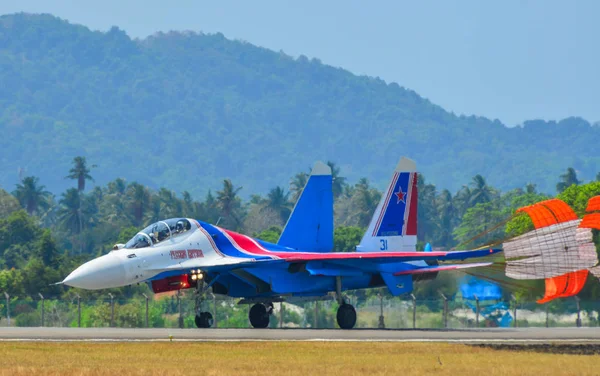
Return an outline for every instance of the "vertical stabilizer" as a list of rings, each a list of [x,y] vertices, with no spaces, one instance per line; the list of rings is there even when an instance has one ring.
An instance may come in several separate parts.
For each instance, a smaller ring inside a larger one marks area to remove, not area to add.
[[[333,200],[331,167],[321,162],[316,162],[305,186],[287,222],[277,244],[300,250],[318,252],[330,252],[333,248]]]
[[[398,251],[408,252],[416,251],[417,219],[417,201],[418,197],[417,186],[417,175],[415,162],[407,158],[402,157],[394,171],[392,178],[385,191],[375,211],[368,228],[362,239],[356,251],[365,252]]]

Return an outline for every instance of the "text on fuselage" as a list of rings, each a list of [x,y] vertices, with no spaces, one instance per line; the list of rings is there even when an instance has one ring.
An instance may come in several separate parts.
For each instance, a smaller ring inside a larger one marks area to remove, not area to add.
[[[170,258],[174,260],[199,258],[204,257],[203,252],[202,250],[198,249],[192,249],[188,250],[174,250],[170,251]]]

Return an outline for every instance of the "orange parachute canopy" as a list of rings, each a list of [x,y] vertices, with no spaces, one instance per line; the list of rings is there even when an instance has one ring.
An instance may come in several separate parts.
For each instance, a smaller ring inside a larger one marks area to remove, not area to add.
[[[563,275],[546,279],[546,289],[544,297],[536,302],[540,304],[548,302],[556,298],[573,296],[578,294],[584,286],[588,275],[588,270],[584,269],[575,272],[567,273]]]
[[[588,214],[584,216],[579,226],[581,228],[585,228],[596,229],[600,230],[600,213],[591,213],[593,214]]]
[[[576,214],[571,207],[570,207],[564,202],[558,199],[550,199],[539,203],[521,208],[518,209],[517,212],[526,212],[531,218],[536,229],[556,224],[578,219]]]
[[[600,211],[600,196],[597,196],[593,197],[588,201],[588,205],[586,209],[587,212]]]
[[[568,281],[569,279],[569,275],[574,273],[568,273],[563,275],[545,279],[545,296],[541,299],[537,300],[537,303],[543,304],[552,300],[562,294],[566,290]]]
[[[555,217],[558,223],[561,223],[578,219],[577,215],[571,207],[564,202],[558,199],[552,199],[540,203],[551,211]]]
[[[550,211],[544,206],[540,203],[518,209],[517,212],[526,212],[530,217],[536,229],[549,226],[558,223],[556,219]]]

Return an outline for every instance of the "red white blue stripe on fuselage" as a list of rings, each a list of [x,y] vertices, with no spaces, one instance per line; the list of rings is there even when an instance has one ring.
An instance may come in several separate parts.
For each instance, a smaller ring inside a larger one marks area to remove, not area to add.
[[[216,247],[216,251],[226,257],[230,257],[259,260],[280,259],[290,262],[340,260],[370,259],[375,261],[386,262],[411,261],[430,259],[449,260],[458,260],[475,257],[482,257],[501,251],[489,249],[473,251],[439,252],[337,252],[323,253],[298,251],[291,248],[283,247],[255,239],[248,236],[198,221],[199,226],[208,234]]]

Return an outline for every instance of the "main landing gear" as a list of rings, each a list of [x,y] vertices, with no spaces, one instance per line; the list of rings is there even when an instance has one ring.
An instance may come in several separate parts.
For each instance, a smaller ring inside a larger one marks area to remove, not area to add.
[[[357,318],[356,311],[352,305],[346,303],[342,303],[338,308],[336,317],[338,325],[341,329],[351,329],[355,326]]]
[[[211,313],[207,311],[201,311],[202,306],[205,299],[206,290],[204,287],[204,282],[200,280],[197,284],[195,294],[195,313],[196,311],[195,319],[195,323],[198,328],[209,328],[213,326],[214,321],[213,317]]]
[[[267,328],[269,324],[270,316],[273,312],[273,303],[262,304],[264,303],[258,303],[253,305],[250,309],[249,314],[249,318],[251,325],[255,328]]]
[[[336,317],[338,326],[342,329],[351,329],[355,326],[357,318],[356,312],[353,306],[345,302],[342,296],[341,289],[341,278],[339,275],[336,279],[336,298],[339,305]]]

